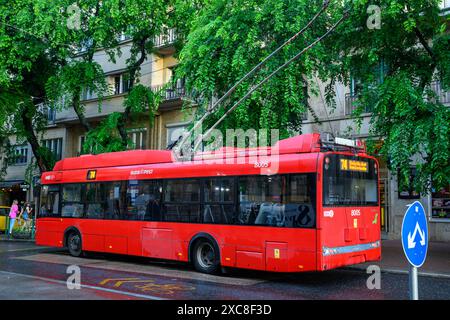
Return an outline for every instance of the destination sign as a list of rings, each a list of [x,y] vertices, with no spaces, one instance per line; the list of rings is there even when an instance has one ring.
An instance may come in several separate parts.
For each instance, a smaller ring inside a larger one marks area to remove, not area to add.
[[[359,161],[347,159],[340,159],[340,169],[346,171],[369,172],[368,171],[368,162],[363,161]]]

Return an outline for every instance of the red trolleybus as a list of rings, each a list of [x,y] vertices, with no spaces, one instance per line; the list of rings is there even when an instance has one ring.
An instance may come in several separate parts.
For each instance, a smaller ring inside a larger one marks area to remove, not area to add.
[[[262,173],[261,167],[269,167],[271,163],[251,162],[250,157],[251,149],[223,148],[227,151],[220,156],[210,154],[210,158],[229,156],[222,164],[197,160],[183,162],[174,160],[170,151],[139,150],[69,158],[59,161],[52,172],[45,172],[42,176],[41,198],[36,237],[36,244],[45,246],[66,247],[73,256],[79,256],[85,251],[104,252],[192,262],[198,271],[212,273],[219,271],[221,266],[283,272],[318,271],[380,259],[380,213],[377,160],[367,155],[364,148],[345,140],[347,146],[322,141],[319,134],[307,134],[279,141],[276,146],[279,154],[276,158],[276,173],[269,170]],[[239,161],[229,161],[230,154]]]

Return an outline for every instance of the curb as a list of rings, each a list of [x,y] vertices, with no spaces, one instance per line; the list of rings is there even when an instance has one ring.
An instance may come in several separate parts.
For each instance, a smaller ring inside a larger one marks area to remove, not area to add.
[[[427,272],[418,272],[418,276],[427,277],[442,278],[446,278],[450,279],[450,274],[439,273]],[[379,267],[381,268],[381,272],[387,273],[398,274],[409,274],[409,271],[401,269],[388,269]],[[364,271],[366,270],[366,268],[358,267],[348,267],[344,269],[346,269]]]

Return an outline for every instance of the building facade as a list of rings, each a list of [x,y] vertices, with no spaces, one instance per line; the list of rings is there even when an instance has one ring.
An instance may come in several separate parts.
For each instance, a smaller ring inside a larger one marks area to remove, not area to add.
[[[401,225],[406,206],[416,200],[420,200],[428,212],[430,241],[450,241],[450,186],[442,190],[434,190],[431,194],[423,195],[411,190],[400,190],[396,175],[387,168],[386,163],[380,161],[380,171],[381,229],[384,238],[395,239],[400,238]],[[181,112],[185,92],[182,80],[170,86],[163,92],[164,98],[151,125],[147,114],[143,114],[139,119],[129,124],[128,129],[129,135],[136,149],[165,149],[179,137],[192,119],[192,112]],[[362,125],[358,131],[352,114],[356,97],[354,89],[338,83],[335,87],[335,98],[336,108],[330,111],[324,100],[324,84],[317,79],[318,96],[310,95],[309,103],[318,117],[320,122],[315,121],[310,113],[303,117],[303,133],[317,132],[322,133],[332,132],[336,136],[365,139],[370,137],[370,109],[362,114]],[[94,60],[102,66],[111,91],[103,100],[101,110],[98,109],[98,99],[88,93],[83,94],[82,101],[85,106],[85,118],[94,126],[112,112],[123,112],[123,104],[128,88],[126,77],[126,60],[129,56],[130,41],[124,38],[120,44],[123,54],[115,63],[109,61],[105,52],[101,50],[95,51]],[[48,109],[49,126],[43,136],[43,144],[53,151],[57,159],[80,156],[86,134],[73,110],[68,109],[55,113]],[[175,49],[173,45],[177,33],[170,31],[168,36],[156,38],[157,53],[148,56],[142,67],[140,74],[140,83],[158,90],[171,81],[175,73],[177,61],[174,57]],[[18,156],[14,163],[10,165],[4,181],[0,182],[0,205],[9,205],[13,199],[28,201],[34,201],[33,185],[29,186],[25,183],[25,174],[32,157],[31,149],[28,145],[16,143],[15,138],[11,136],[11,141],[15,146]],[[450,92],[442,90],[440,83],[436,82],[431,86],[443,103],[450,106]],[[442,1],[443,14],[449,14],[450,1]],[[414,167],[410,172],[414,175]]]
[[[386,163],[380,159],[380,184],[381,218],[380,225],[383,237],[387,239],[400,239],[401,233],[402,220],[408,205],[417,200],[421,202],[426,210],[429,217],[429,227],[430,241],[450,241],[450,184],[445,190],[433,190],[432,194],[423,195],[413,190],[400,190],[396,174],[388,169]],[[331,133],[336,136],[360,139],[375,138],[369,133],[371,113],[369,108],[361,115],[361,127],[357,130],[356,120],[352,114],[356,107],[354,103],[357,97],[352,92],[352,88],[337,83],[334,89],[336,108],[330,110],[323,99],[325,85],[318,80],[316,84],[321,93],[317,96],[310,96],[309,103],[319,119],[319,123],[308,113],[302,127],[303,133],[317,132],[322,133]],[[431,87],[439,97],[441,102],[450,107],[450,92],[442,89],[439,82],[434,82]],[[414,167],[411,167],[411,174],[414,175]]]
[[[178,62],[174,57],[176,33],[171,29],[168,34],[155,38],[156,53],[148,55],[140,70],[139,83],[152,88],[155,92],[162,90],[163,101],[158,108],[151,125],[148,112],[138,116],[138,120],[130,122],[127,128],[129,137],[135,149],[164,149],[178,139],[192,119],[192,112],[181,110],[185,93],[183,81],[172,82]],[[85,118],[94,127],[113,112],[124,112],[123,103],[129,89],[126,74],[126,61],[130,56],[131,40],[122,36],[120,44],[122,54],[114,63],[110,61],[104,50],[97,50],[93,58],[103,69],[109,90],[103,98],[100,110],[97,97],[87,92],[82,93],[81,101],[85,108]],[[66,109],[57,112],[43,106],[43,112],[47,115],[48,123],[46,130],[42,133],[41,144],[47,146],[53,153],[57,160],[68,157],[76,157],[83,153],[83,144],[86,133],[73,109]],[[34,202],[34,196],[33,183],[26,183],[33,174],[27,172],[33,156],[31,148],[28,144],[18,143],[13,135],[9,140],[16,150],[17,159],[9,165],[4,180],[0,182],[0,205],[10,205],[13,200]],[[34,180],[38,179],[35,173]]]

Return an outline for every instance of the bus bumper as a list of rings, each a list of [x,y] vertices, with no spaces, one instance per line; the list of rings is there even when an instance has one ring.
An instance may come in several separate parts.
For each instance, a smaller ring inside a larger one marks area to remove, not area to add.
[[[374,242],[368,243],[345,246],[337,247],[323,247],[321,252],[318,253],[322,256],[317,260],[321,262],[318,269],[322,271],[333,269],[339,267],[363,263],[371,261],[381,261],[381,241],[379,240]]]

